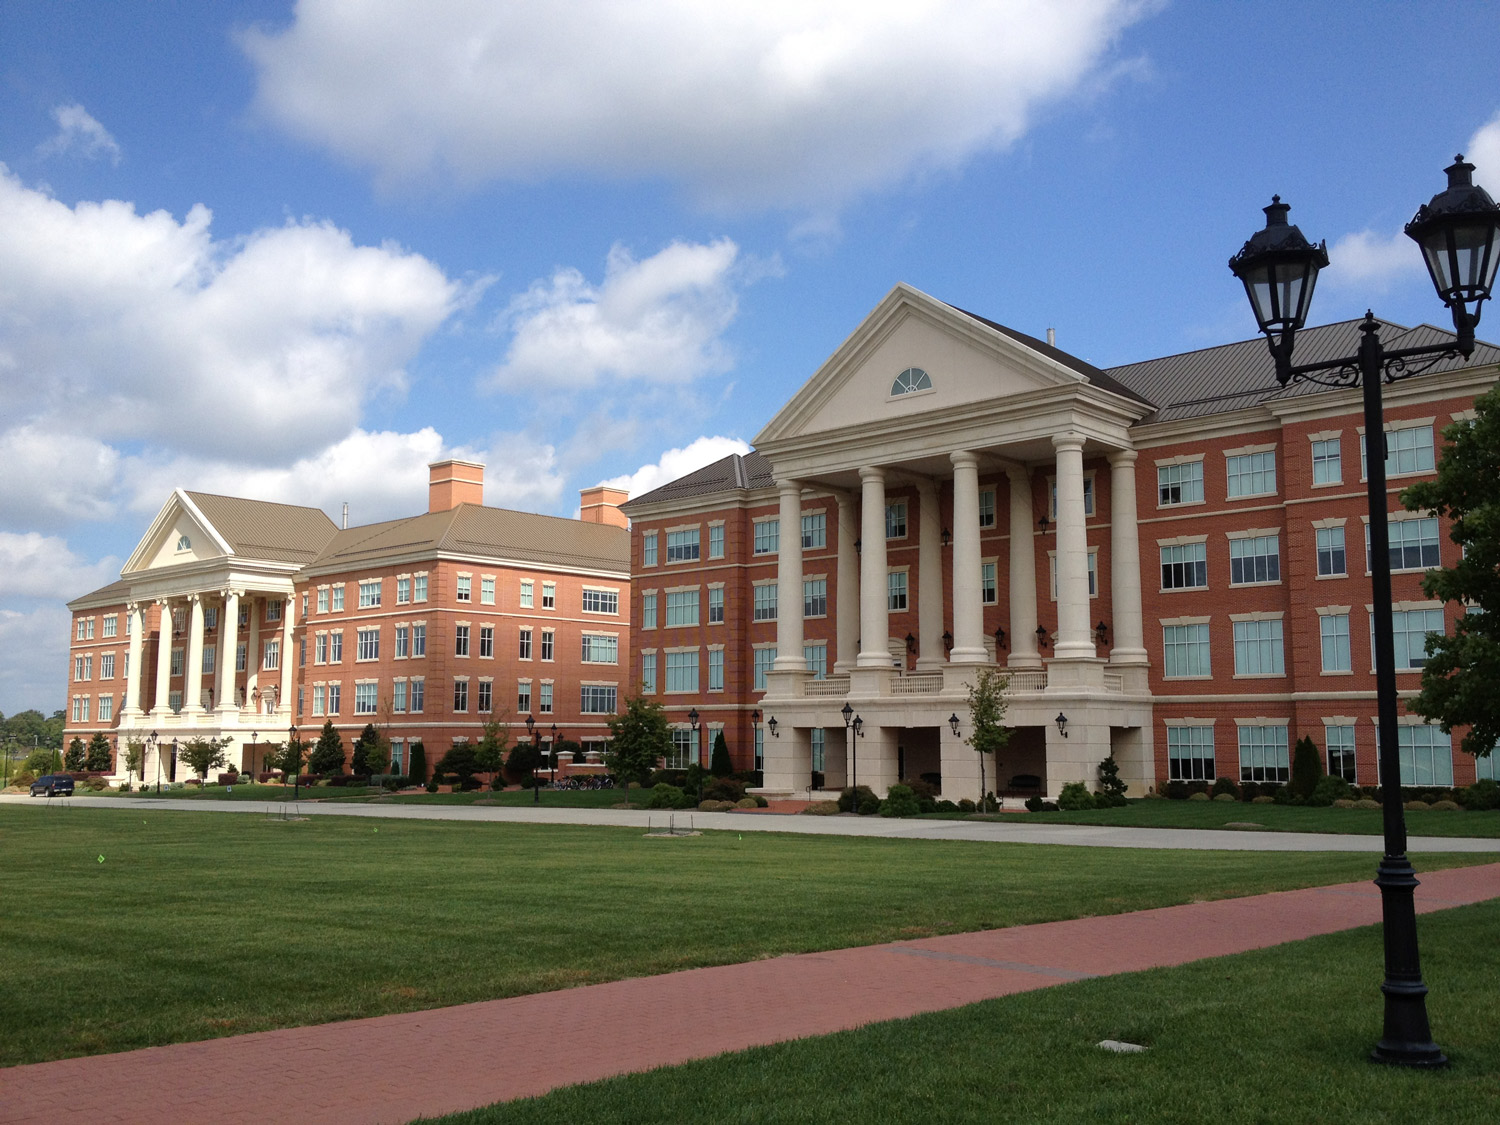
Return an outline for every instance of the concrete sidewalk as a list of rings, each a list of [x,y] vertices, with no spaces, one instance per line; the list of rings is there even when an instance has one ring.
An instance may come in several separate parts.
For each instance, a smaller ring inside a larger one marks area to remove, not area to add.
[[[316,1125],[398,1123],[546,1092],[550,1089],[806,1036],[819,1035],[1065,982],[1221,956],[1379,922],[1379,891],[1365,882],[1206,903],[757,961],[468,1005],[0,1070],[0,1122],[25,1125],[64,1121],[207,1125],[295,1120]],[[1500,863],[1422,875],[1415,902],[1422,913],[1500,897]],[[880,981],[880,988],[849,988],[850,980]],[[738,997],[734,1003],[705,1004],[704,996]],[[382,1071],[371,1059],[402,1061]],[[268,1080],[240,1082],[230,1076],[249,1074]]]
[[[306,800],[295,805],[299,816],[342,816],[457,821],[633,827],[664,826],[670,816],[679,824],[706,830],[982,841],[1120,848],[1310,852],[1331,851],[1382,854],[1382,836],[1231,830],[1200,830],[1106,827],[1033,823],[1021,814],[995,821],[933,820],[871,817],[780,815],[531,807],[406,805],[389,803],[328,803]],[[266,815],[284,808],[283,803],[112,797],[76,797],[57,800],[73,807]],[[1411,837],[1407,852],[1500,853],[1500,838]],[[42,799],[0,795],[0,804],[42,805]],[[1253,820],[1253,805],[1242,814]]]

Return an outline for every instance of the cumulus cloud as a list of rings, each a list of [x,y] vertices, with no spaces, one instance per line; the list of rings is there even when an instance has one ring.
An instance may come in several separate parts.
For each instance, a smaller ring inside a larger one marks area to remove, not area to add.
[[[58,132],[38,147],[37,154],[42,157],[70,154],[89,159],[105,158],[117,166],[123,154],[120,146],[108,130],[81,105],[75,103],[53,107],[52,115],[58,126]]]
[[[61,603],[50,603],[27,611],[0,608],[0,711],[10,714],[34,707],[47,715],[63,707],[68,661],[70,613]]]
[[[372,9],[335,0],[299,0],[290,26],[245,32],[242,44],[258,70],[259,109],[291,132],[401,184],[445,174],[471,184],[494,178],[532,179],[562,172],[634,177],[672,177],[710,204],[823,206],[929,168],[955,166],[976,153],[1005,147],[1025,132],[1038,108],[1077,93],[1109,68],[1111,49],[1125,29],[1159,5],[1151,0],[766,0],[706,4],[690,0],[576,0],[568,5],[476,4],[466,0],[396,0]]]
[[[1421,254],[1413,242],[1400,230],[1387,237],[1370,229],[1339,238],[1329,249],[1330,268],[1319,277],[1320,282],[1336,287],[1355,286],[1385,290],[1392,282],[1426,274]]]
[[[657,462],[642,466],[634,472],[602,481],[605,485],[626,490],[631,497],[638,496],[732,454],[747,454],[752,448],[743,440],[721,436],[701,436],[684,447],[667,450]]]
[[[1471,137],[1465,150],[1466,159],[1475,165],[1475,182],[1486,186],[1493,196],[1500,192],[1500,111]]]
[[[537,382],[586,387],[602,380],[640,380],[659,383],[679,383],[728,369],[731,359],[720,337],[735,317],[737,301],[733,282],[738,246],[727,238],[707,244],[675,242],[651,257],[639,261],[618,244],[609,252],[603,284],[593,285],[575,268],[559,269],[550,279],[540,280],[512,301],[504,319],[513,335],[506,356],[490,381],[494,386],[522,388]]]
[[[73,598],[117,579],[121,561],[111,556],[91,564],[71,550],[63,539],[33,532],[23,533],[0,532],[0,597]]]

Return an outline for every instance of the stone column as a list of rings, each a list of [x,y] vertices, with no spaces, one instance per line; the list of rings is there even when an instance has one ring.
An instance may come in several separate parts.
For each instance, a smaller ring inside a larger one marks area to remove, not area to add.
[[[862,488],[860,603],[860,649],[857,659],[857,667],[889,669],[890,665],[889,642],[886,534],[886,507],[884,471],[876,466],[859,469]]]
[[[293,633],[295,621],[295,595],[285,598],[283,604],[283,617],[280,662],[280,674],[277,703],[279,711],[284,710],[290,713],[293,674],[295,666],[292,653]]]
[[[918,483],[919,505],[919,563],[917,583],[919,649],[916,665],[919,670],[940,670],[946,658],[942,643],[944,598],[943,593],[941,527],[939,492],[936,482],[924,480]]]
[[[859,593],[859,557],[854,545],[858,534],[855,522],[854,502],[852,496],[840,492],[838,496],[837,535],[837,578],[835,596],[836,634],[837,652],[834,672],[847,672],[856,665],[861,615]]]
[[[172,612],[169,599],[161,599],[156,603],[159,608],[157,671],[155,700],[152,712],[155,717],[165,716],[169,711],[170,657],[172,646]]]
[[[801,533],[801,485],[796,480],[778,481],[779,501],[779,534],[777,584],[777,653],[773,667],[778,672],[805,672],[806,666],[803,650],[803,575]]]
[[[259,672],[261,660],[260,645],[260,619],[263,612],[263,599],[254,595],[247,595],[246,602],[248,607],[249,627],[247,651],[247,675],[244,705],[252,710],[258,709],[254,696],[259,684]]]
[[[201,718],[203,711],[201,700],[202,690],[202,656],[205,627],[204,609],[201,594],[196,593],[189,596],[189,619],[188,642],[186,646],[184,670],[184,713],[194,719]]]
[[[216,706],[221,716],[236,713],[235,690],[237,680],[236,661],[238,638],[239,591],[227,589],[223,593],[223,617],[219,638],[220,649],[216,679]]]
[[[129,633],[128,641],[129,649],[126,679],[126,697],[121,716],[139,716],[143,712],[141,693],[143,680],[142,669],[144,645],[145,614],[140,603],[129,603],[126,610]]]
[[[954,468],[953,551],[953,568],[954,646],[949,656],[950,662],[956,664],[988,663],[989,657],[983,643],[983,619],[979,514],[978,463],[973,452],[957,451],[949,455]]]
[[[1056,539],[1058,636],[1054,654],[1060,659],[1095,658],[1096,650],[1089,619],[1090,609],[1087,576],[1087,549],[1084,498],[1083,455],[1084,438],[1075,434],[1055,435],[1052,440],[1056,452],[1057,531]]]
[[[1010,533],[1009,578],[1010,626],[1008,667],[1022,669],[1039,669],[1042,665],[1035,632],[1038,625],[1035,564],[1035,543],[1033,535],[1033,508],[1030,474],[1022,468],[1007,469],[1010,486]]]
[[[1145,689],[1145,673],[1148,657],[1145,647],[1137,515],[1135,467],[1138,454],[1133,450],[1120,450],[1110,453],[1111,477],[1111,584],[1113,613],[1110,664],[1139,666],[1139,688]]]

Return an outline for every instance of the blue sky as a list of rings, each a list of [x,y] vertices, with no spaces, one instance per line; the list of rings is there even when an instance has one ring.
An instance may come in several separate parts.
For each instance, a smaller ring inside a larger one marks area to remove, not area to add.
[[[65,704],[67,599],[110,581],[174,485],[316,505],[363,523],[423,509],[427,461],[451,453],[485,460],[489,503],[572,515],[580,486],[621,479],[640,491],[743,446],[897,280],[1035,335],[1055,327],[1059,345],[1103,367],[1241,338],[1254,331],[1241,289],[1224,266],[1279,191],[1305,233],[1331,246],[1313,313],[1319,323],[1374,311],[1397,322],[1445,321],[1401,224],[1443,184],[1441,169],[1460,150],[1477,163],[1477,180],[1500,192],[1500,87],[1489,45],[1500,39],[1500,9],[1488,4],[878,0],[489,4],[470,0],[183,3],[0,0],[0,712]]]

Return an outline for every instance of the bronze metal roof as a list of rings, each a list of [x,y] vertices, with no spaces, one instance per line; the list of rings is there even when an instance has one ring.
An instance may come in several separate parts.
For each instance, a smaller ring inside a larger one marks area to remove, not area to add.
[[[315,508],[194,492],[185,493],[238,555],[275,562],[306,564],[316,558],[338,531],[336,524],[320,509]]]
[[[770,464],[762,454],[753,451],[744,455],[732,454],[631,500],[620,507],[627,513],[636,505],[702,496],[728,491],[767,488],[774,485]]]

